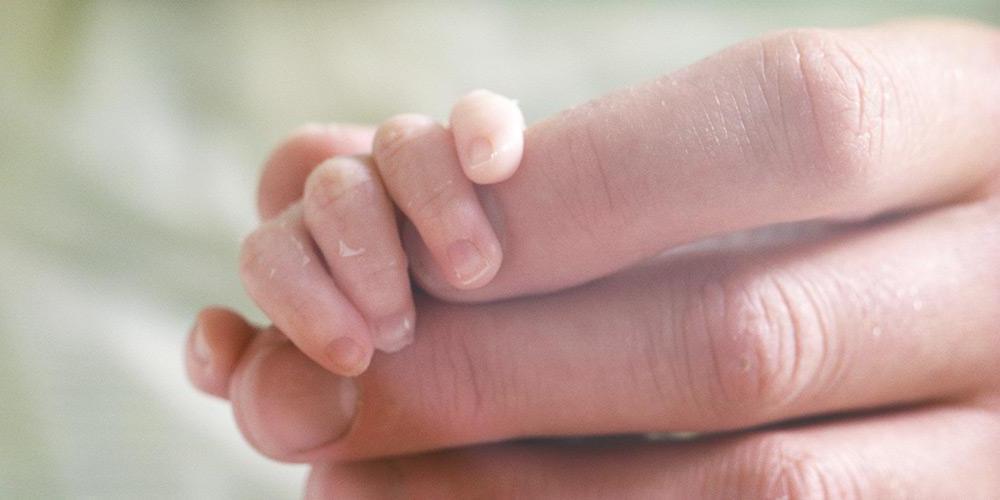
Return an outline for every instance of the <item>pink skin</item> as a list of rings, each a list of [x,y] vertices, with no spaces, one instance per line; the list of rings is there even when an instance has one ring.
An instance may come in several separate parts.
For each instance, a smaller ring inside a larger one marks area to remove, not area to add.
[[[599,277],[685,242],[728,232],[774,224],[816,219],[845,220],[933,205],[975,189],[997,168],[992,139],[1000,135],[1000,120],[980,103],[1000,101],[993,33],[977,27],[938,24],[848,31],[793,31],[738,45],[676,74],[580,106],[527,128],[519,175],[476,192],[462,171],[453,135],[426,118],[408,114],[388,120],[375,134],[373,156],[386,190],[405,215],[401,238],[415,279],[432,295],[454,301],[483,301],[560,289]],[[860,80],[907,80],[911,74],[927,75],[903,96],[899,87],[857,94]],[[309,333],[287,332],[315,360],[327,355],[298,339],[315,334],[331,338],[339,332],[313,330]],[[295,308],[299,296],[291,292],[273,294],[286,300],[261,307],[273,311]],[[894,65],[865,59],[873,43]],[[746,83],[760,80],[769,84],[745,95]],[[270,270],[244,279],[267,284]],[[906,97],[922,107],[894,105]],[[936,68],[950,65],[959,69],[946,73]],[[941,109],[932,117],[919,109]],[[945,160],[954,168],[938,168]],[[369,324],[386,321],[368,317]],[[940,127],[952,133],[934,133]]]
[[[371,360],[374,348],[367,324],[362,316],[327,271],[303,218],[303,203],[295,203],[277,217],[267,221],[245,239],[241,257],[240,273],[248,294],[278,327],[300,348],[318,363],[332,372],[347,376],[355,376],[365,371]]]
[[[307,126],[298,132],[273,155],[262,177],[271,187],[267,193],[262,189],[260,203],[265,222],[244,242],[242,276],[249,294],[289,337],[314,360],[335,373],[352,376],[365,371],[375,349],[394,353],[412,342],[416,320],[407,268],[408,260],[400,241],[395,212],[397,206],[419,232],[425,245],[434,250],[435,261],[454,286],[465,289],[483,286],[495,275],[503,258],[499,243],[457,155],[453,135],[478,137],[503,148],[473,170],[495,182],[510,176],[519,165],[523,119],[514,102],[483,90],[465,96],[452,113],[454,123],[450,132],[425,117],[406,115],[390,119],[376,131],[356,126]],[[360,144],[365,140],[373,141],[372,156],[340,157],[339,152],[366,152]],[[293,186],[287,179],[305,179],[305,188]],[[282,212],[281,222],[266,220]]]
[[[994,224],[1000,214],[1000,199],[979,205],[954,207],[892,224],[849,230],[816,242],[805,241],[777,250],[710,252],[655,264],[560,294],[474,306],[449,304],[426,298],[419,300],[421,341],[395,356],[382,359],[357,380],[358,414],[318,419],[312,397],[290,405],[282,394],[259,390],[232,401],[242,414],[280,407],[286,420],[266,419],[247,424],[260,450],[284,461],[373,458],[539,435],[581,435],[678,430],[708,432],[741,429],[772,422],[857,409],[924,401],[991,387],[1000,380],[995,367],[1000,348],[992,333],[1000,313],[996,292],[1000,279],[1000,232],[984,239],[981,229]],[[270,363],[272,343],[247,348],[255,368],[237,370],[232,386],[259,386],[261,381],[290,378],[299,370],[316,371],[300,352],[297,362]],[[315,386],[300,389],[321,402],[337,397],[341,376],[312,377]],[[313,448],[283,446],[282,432],[293,428],[300,434],[314,433]]]
[[[355,157],[336,157],[326,161],[314,170],[307,179],[304,198],[304,217],[312,237],[320,249],[331,276],[367,320],[371,330],[374,345],[385,352],[395,352],[412,342],[415,317],[406,258],[401,245],[395,219],[393,203],[384,189],[369,156]]]
[[[471,181],[466,178],[456,152],[455,142],[451,133],[428,118],[416,115],[402,115],[386,120],[376,133],[373,146],[373,155],[381,177],[396,204],[419,234],[421,240],[444,277],[452,287],[463,289],[478,288],[488,283],[499,269],[502,256],[499,242],[484,213]]]
[[[302,199],[306,178],[317,165],[334,156],[365,154],[370,153],[374,131],[372,127],[350,124],[308,124],[299,128],[275,150],[265,164],[261,177],[261,188],[258,194],[258,212],[262,220],[273,218],[282,212],[293,202]]]
[[[224,399],[229,397],[229,388],[232,375],[245,350],[259,331],[234,312],[223,308],[209,307],[199,312],[188,338],[185,350],[185,356],[188,376],[194,385],[204,392]]]
[[[474,290],[456,290],[434,266],[413,266],[415,277],[430,294],[453,301],[481,301],[558,290],[604,276],[675,246],[714,235],[772,224],[815,219],[855,219],[940,203],[980,185],[997,168],[996,137],[1000,136],[1000,116],[983,102],[1000,102],[996,33],[979,26],[923,23],[850,31],[803,30],[784,32],[735,46],[673,74],[608,95],[535,123],[525,131],[524,155],[516,176],[480,192],[504,250],[504,264],[490,284]],[[413,262],[432,262],[428,250],[404,228],[404,245]],[[871,57],[871,47],[877,47],[878,58]],[[904,79],[902,88],[890,83]]]
[[[998,406],[982,404],[965,407],[929,407],[881,415],[842,419],[827,425],[773,430],[685,443],[645,443],[625,440],[615,443],[565,445],[553,444],[505,444],[359,463],[315,465],[306,488],[305,499],[466,498],[562,498],[585,499],[630,498],[726,499],[737,498],[785,499],[816,498],[992,498],[1000,488],[996,452],[1000,436],[994,415]]]
[[[986,496],[995,491],[1000,443],[996,327],[1000,312],[996,291],[1000,285],[1000,211],[993,146],[1000,135],[999,36],[979,27],[925,23],[840,32],[795,32],[736,47],[657,84],[618,94],[528,129],[519,175],[485,192],[506,253],[503,269],[490,284],[461,296],[481,300],[558,287],[589,279],[633,262],[652,248],[745,227],[821,217],[840,219],[938,205],[922,214],[839,228],[831,234],[770,248],[700,253],[650,263],[645,267],[560,294],[477,306],[449,305],[431,298],[419,300],[421,341],[394,357],[378,359],[367,373],[351,382],[323,371],[285,341],[258,335],[240,356],[233,351],[242,341],[216,343],[220,359],[241,359],[230,376],[201,377],[208,364],[189,360],[194,380],[230,380],[229,392],[241,427],[258,450],[282,460],[336,463],[315,467],[309,494],[444,496],[470,490],[536,496],[645,496],[663,492],[686,496],[809,496]],[[675,446],[621,443],[620,447],[492,446],[379,460],[388,455],[486,443],[515,437],[688,430],[742,430],[766,423],[769,429]],[[422,280],[436,296],[456,297],[419,242],[405,228],[403,240]],[[766,103],[733,101],[732,80],[754,77],[754,60],[767,76],[762,92],[785,92]],[[941,404],[876,415],[780,425],[789,419],[932,401]],[[900,90],[924,112],[888,103],[871,128],[865,126],[880,99]],[[715,139],[665,132],[674,121],[719,134]],[[296,379],[300,397],[290,399],[267,381]],[[858,87],[865,106],[849,120],[840,117]],[[872,135],[818,133],[817,122],[835,131],[860,127]],[[855,70],[885,71],[884,79],[857,80]],[[703,96],[691,80],[721,84]],[[275,191],[271,204],[291,203],[286,191]],[[338,462],[362,457],[376,459],[354,466]],[[725,118],[729,102],[744,113]]]
[[[451,114],[450,121],[459,158],[464,172],[469,179],[478,184],[494,184],[509,179],[518,168],[523,152],[523,139],[524,119],[516,103],[508,98],[480,89],[469,93],[460,99],[454,106]]]

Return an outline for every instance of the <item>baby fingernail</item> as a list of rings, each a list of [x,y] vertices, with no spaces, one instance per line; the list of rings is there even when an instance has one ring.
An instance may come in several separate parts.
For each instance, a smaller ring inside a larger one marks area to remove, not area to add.
[[[478,247],[469,240],[461,240],[451,244],[447,251],[448,257],[456,276],[461,283],[465,285],[473,283],[489,271],[489,264]]]
[[[397,352],[413,342],[414,338],[414,334],[413,321],[408,314],[403,316],[381,321],[377,327],[375,343],[377,348],[387,353]]]
[[[468,149],[467,162],[468,167],[473,169],[478,168],[483,166],[495,157],[497,153],[491,141],[483,137],[479,137],[472,141]]]
[[[346,336],[342,336],[330,342],[327,348],[327,354],[330,360],[339,374],[346,376],[357,376],[364,372],[367,368],[370,361],[370,355],[358,341]]]

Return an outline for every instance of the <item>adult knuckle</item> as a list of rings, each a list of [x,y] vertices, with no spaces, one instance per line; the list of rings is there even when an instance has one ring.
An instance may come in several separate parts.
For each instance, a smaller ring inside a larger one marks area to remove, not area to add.
[[[801,499],[844,499],[865,498],[865,492],[872,493],[871,486],[857,469],[842,458],[818,453],[814,447],[789,433],[775,433],[751,443],[742,457],[743,464],[737,489],[744,493],[749,493],[751,497]]]
[[[830,30],[816,29],[801,29],[778,33],[762,40],[762,52],[778,62],[776,98],[780,103],[771,107],[778,128],[786,132],[777,136],[796,143],[783,145],[789,152],[788,158],[793,175],[828,193],[835,194],[846,189],[863,189],[876,177],[875,169],[885,150],[887,124],[899,121],[890,116],[898,110],[898,87],[892,74],[873,52],[862,43],[845,34]]]
[[[701,381],[702,389],[697,392],[707,399],[702,405],[719,414],[747,418],[746,407],[766,413],[775,407],[787,404],[799,395],[802,389],[814,380],[816,360],[822,358],[822,314],[819,307],[793,278],[757,267],[733,270],[706,282],[686,315],[686,335],[703,336],[706,340],[704,354],[712,375]],[[733,409],[744,409],[743,415]]]

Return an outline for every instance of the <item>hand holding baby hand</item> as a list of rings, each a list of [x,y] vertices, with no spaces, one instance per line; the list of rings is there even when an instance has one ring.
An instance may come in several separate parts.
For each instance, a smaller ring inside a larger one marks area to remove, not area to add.
[[[334,373],[353,376],[366,370],[374,349],[393,352],[412,342],[416,319],[407,267],[408,257],[401,241],[397,209],[417,233],[410,238],[427,250],[441,274],[455,289],[479,288],[490,281],[501,265],[501,246],[475,192],[474,183],[495,183],[510,177],[520,163],[524,122],[515,102],[487,91],[475,91],[460,99],[452,111],[450,130],[423,115],[399,115],[384,122],[374,134],[371,155],[332,155],[310,171],[296,171],[306,177],[301,201],[283,200],[287,206],[277,216],[266,221],[244,241],[241,274],[248,292],[261,308],[305,353]],[[286,157],[301,162],[301,158],[281,148],[267,170],[277,169]],[[268,214],[280,203],[268,202]]]

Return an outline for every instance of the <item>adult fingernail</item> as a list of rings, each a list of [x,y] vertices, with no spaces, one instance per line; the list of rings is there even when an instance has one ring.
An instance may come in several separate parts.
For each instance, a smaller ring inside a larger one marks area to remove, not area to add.
[[[327,353],[330,360],[338,374],[350,377],[359,375],[367,369],[371,359],[371,353],[366,350],[359,342],[352,338],[347,336],[342,336],[331,341],[327,348]]]
[[[448,248],[447,252],[450,263],[454,272],[460,283],[467,285],[473,284],[489,271],[489,264],[478,247],[469,240],[458,240],[451,244]]]
[[[387,353],[397,352],[413,342],[414,338],[413,320],[409,314],[403,315],[380,321],[376,329],[375,347]]]
[[[332,376],[329,372],[309,378],[313,383],[304,385],[302,395],[321,395],[315,405],[303,405],[298,408],[300,412],[290,423],[296,424],[302,433],[299,438],[303,446],[300,451],[308,451],[341,438],[351,427],[356,412],[358,391],[356,383],[353,378]],[[313,364],[313,369],[322,369]]]
[[[250,378],[243,380],[234,400],[239,402],[238,409],[243,423],[258,446],[276,456],[307,452],[337,440],[347,433],[353,424],[357,410],[358,388],[354,379],[333,374],[317,364],[308,362],[294,345],[287,343],[259,355],[253,362]]]

